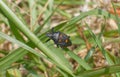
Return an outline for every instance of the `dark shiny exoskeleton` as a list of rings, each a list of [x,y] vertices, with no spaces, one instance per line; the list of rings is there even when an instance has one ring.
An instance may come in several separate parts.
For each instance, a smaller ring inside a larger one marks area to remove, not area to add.
[[[72,45],[70,38],[70,36],[68,36],[65,34],[59,31],[55,32],[54,29],[55,28],[52,28],[52,32],[50,32],[46,34],[49,38],[48,41],[50,40],[50,39],[54,41],[54,42],[57,46],[57,47],[61,46],[59,47],[64,48]]]

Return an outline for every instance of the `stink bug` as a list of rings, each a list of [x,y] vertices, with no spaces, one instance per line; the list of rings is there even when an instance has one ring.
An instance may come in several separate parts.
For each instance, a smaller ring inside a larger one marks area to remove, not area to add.
[[[70,38],[70,36],[68,36],[65,34],[59,31],[56,31],[55,33],[54,28],[52,28],[51,32],[47,33],[46,36],[50,38],[46,41],[53,40],[54,42],[57,46],[57,47],[61,46],[59,47],[64,48],[72,45]]]

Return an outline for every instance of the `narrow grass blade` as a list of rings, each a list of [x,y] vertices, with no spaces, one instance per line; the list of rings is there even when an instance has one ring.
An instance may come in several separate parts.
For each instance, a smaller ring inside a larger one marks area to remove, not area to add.
[[[116,65],[112,66],[109,66],[98,69],[84,72],[85,73],[81,73],[76,77],[98,77],[102,75],[115,73],[120,72],[120,65]]]
[[[115,17],[118,25],[117,24],[118,27],[118,31],[120,35],[120,21],[119,23],[120,20],[116,12],[115,6],[114,5],[112,1],[112,5],[115,13]]]
[[[116,17],[108,12],[106,11],[104,11],[100,9],[94,9],[87,12],[81,13],[79,14],[81,15],[74,17],[67,22],[65,26],[67,27],[68,26],[76,24],[77,22],[86,17],[89,16],[93,15],[98,16],[98,15],[105,16],[107,18],[111,18],[116,20]],[[118,19],[120,19],[119,16]]]
[[[83,68],[87,70],[91,70],[92,68],[87,64],[85,60],[82,59],[75,54],[71,51],[70,51],[67,49],[64,50],[67,51],[68,55],[80,64]]]
[[[30,47],[23,43],[17,40],[12,38],[9,36],[1,32],[0,33],[0,37],[1,37],[11,42],[16,44],[21,47],[22,47],[27,50],[36,55],[36,56],[40,56],[40,54],[36,51]]]
[[[20,48],[18,49],[13,51],[9,54],[3,58],[0,59],[0,70],[5,70],[6,68],[10,67],[10,65],[14,62],[18,60],[25,55],[28,51],[25,50]]]
[[[110,58],[110,57],[105,50],[101,43],[101,42],[95,35],[91,30],[89,26],[86,24],[87,27],[89,32],[92,36],[95,42],[100,49],[102,53],[107,60],[110,65],[113,65],[114,63]]]
[[[41,32],[41,30],[44,26],[49,20],[57,9],[63,2],[64,1],[60,2],[60,4],[55,7],[55,8],[48,17],[41,26],[36,29],[34,33],[37,34],[40,30]]]
[[[56,63],[56,65],[71,75],[74,76],[74,73],[73,75],[71,67],[68,66],[70,65],[65,64],[64,61],[68,61],[64,58],[65,59],[61,59],[61,56],[55,54],[58,52],[53,51],[53,52],[39,40],[26,26],[26,25],[23,24],[17,17],[6,5],[3,1],[0,1],[0,8],[5,15],[10,21],[11,19],[11,22],[13,22],[19,30],[20,30],[34,43],[38,49],[39,49],[43,52]],[[39,54],[38,55],[37,53],[35,54],[39,56]],[[62,56],[64,57],[63,54]]]
[[[85,59],[86,61],[90,59],[92,56],[97,46],[96,44],[96,46],[91,48],[88,52],[88,53],[85,57]],[[103,34],[105,27],[105,23],[103,26],[102,24],[101,32],[98,36],[99,41],[100,39]]]
[[[36,5],[36,1],[32,0],[29,0],[28,3],[29,3],[30,13],[30,30],[33,31],[34,31],[35,25],[33,25],[37,22],[35,21],[37,18]]]
[[[19,30],[18,32],[18,29],[14,26],[12,26],[16,24],[13,24],[13,23],[9,21],[10,27],[10,28],[12,32],[16,38],[16,39],[20,41],[25,42],[25,41],[21,35]]]
[[[94,52],[96,47],[92,47],[88,52],[86,56],[85,55],[85,60],[88,61],[92,56]]]

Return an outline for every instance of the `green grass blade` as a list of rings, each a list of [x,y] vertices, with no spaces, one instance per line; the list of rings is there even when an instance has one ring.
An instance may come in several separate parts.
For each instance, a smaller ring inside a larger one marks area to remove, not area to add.
[[[13,27],[14,24],[13,23],[9,21],[10,27],[10,28],[12,32],[16,38],[16,39],[21,41],[24,42],[25,42],[25,41],[20,33],[20,31],[18,31],[18,30],[14,25]]]
[[[110,58],[110,57],[105,50],[101,43],[101,42],[95,35],[91,30],[89,26],[86,24],[86,25],[88,28],[89,33],[91,34],[95,42],[100,49],[102,53],[110,65],[113,65],[114,63]]]
[[[36,29],[34,33],[36,34],[40,31],[41,31],[44,26],[49,20],[55,12],[59,6],[63,3],[63,1],[59,3],[60,4],[55,7],[55,8],[48,17],[43,23],[41,26]]]
[[[115,6],[114,5],[112,1],[112,5],[115,13],[115,17],[118,25],[117,24],[118,27],[118,31],[120,35],[120,23],[119,22],[120,20],[116,12]]]
[[[91,70],[92,68],[87,64],[85,60],[82,59],[75,54],[71,51],[70,51],[67,49],[64,50],[67,51],[68,55],[80,64],[83,68],[87,70]]]
[[[87,12],[82,13],[78,16],[74,17],[67,22],[65,26],[67,27],[68,26],[76,24],[77,22],[84,18],[88,16],[94,15],[99,16],[97,15],[105,16],[107,18],[111,18],[116,20],[116,17],[108,12],[106,11],[104,11],[100,9],[95,9],[91,10]],[[119,17],[118,19],[120,19]]]
[[[0,70],[4,70],[9,67],[10,67],[11,64],[19,59],[24,56],[27,52],[26,50],[20,48],[18,49],[13,51],[9,54],[3,58],[0,59]]]
[[[34,54],[35,55],[40,57],[40,54],[32,48],[21,42],[15,39],[14,39],[7,35],[1,32],[0,33],[0,37],[1,37],[11,42],[16,44],[21,47],[22,47],[27,50]]]
[[[97,46],[96,44],[96,46],[91,48],[88,52],[89,53],[85,56],[85,60],[88,61],[92,56]],[[100,39],[103,34],[105,27],[105,23],[103,26],[102,24],[101,32],[98,36],[99,41]]]
[[[34,29],[36,25],[34,25],[36,22],[37,17],[36,6],[36,1],[32,0],[29,0],[28,3],[29,3],[30,13],[30,30],[33,31],[34,31]]]
[[[88,52],[86,56],[85,55],[85,60],[88,61],[92,56],[94,52],[96,47],[92,47]]]
[[[3,1],[0,1],[0,8],[7,18],[17,26],[17,28],[23,32],[36,46],[36,47],[42,51],[43,52],[56,63],[56,65],[71,75],[73,75],[71,67],[69,67],[69,65],[64,63],[64,61],[68,61],[66,59],[62,59],[60,58],[61,56],[55,54],[58,52],[54,52],[53,50],[53,52],[39,40],[26,26],[26,25],[23,24],[17,17],[6,5]]]
[[[84,72],[85,73],[81,73],[76,77],[98,77],[105,74],[110,74],[120,72],[120,65],[113,65],[115,66],[110,66],[98,69]]]

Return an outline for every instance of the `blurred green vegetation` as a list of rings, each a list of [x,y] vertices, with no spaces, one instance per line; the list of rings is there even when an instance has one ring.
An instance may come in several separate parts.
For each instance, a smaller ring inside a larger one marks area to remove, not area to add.
[[[106,9],[104,9],[105,5],[103,5],[100,7],[92,7],[97,4],[93,1],[88,2],[85,0],[30,0],[1,0],[0,3],[0,72],[0,77],[64,77],[98,77],[102,76],[107,77],[120,77],[119,71],[120,73],[119,41],[120,43],[119,34],[120,28],[119,21],[120,19],[116,10],[116,6],[118,9],[118,3],[112,3],[113,8],[116,12],[113,14]],[[72,46],[65,48],[59,48],[54,45],[53,41],[46,42],[47,38],[46,33],[50,32],[52,27],[54,27],[56,31],[60,31],[70,36],[72,42]],[[109,29],[109,19],[112,19],[116,25],[117,28],[114,29],[115,26]],[[85,9],[83,8],[88,7]]]

